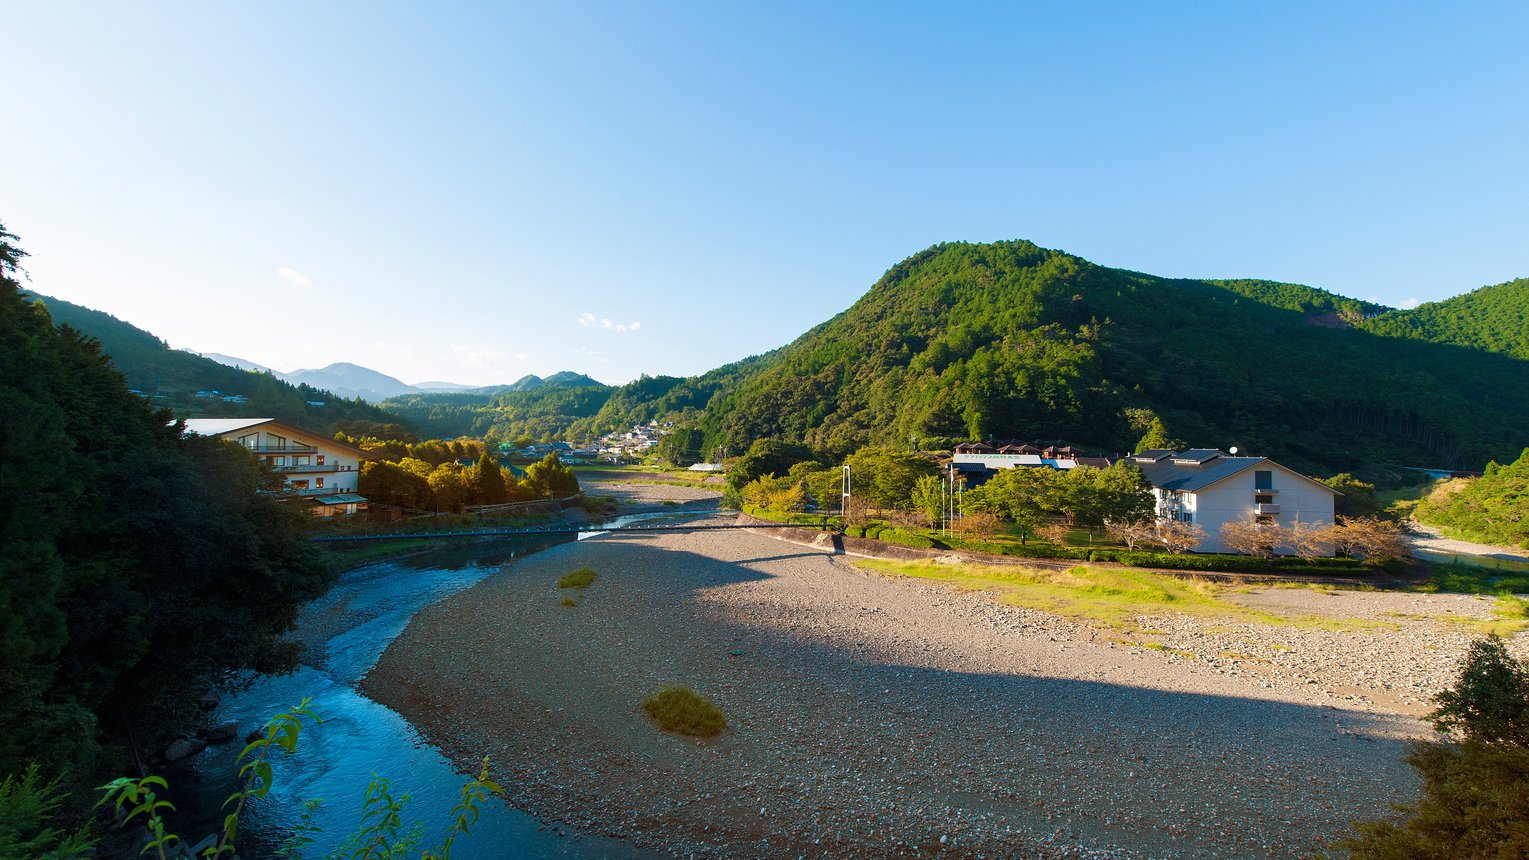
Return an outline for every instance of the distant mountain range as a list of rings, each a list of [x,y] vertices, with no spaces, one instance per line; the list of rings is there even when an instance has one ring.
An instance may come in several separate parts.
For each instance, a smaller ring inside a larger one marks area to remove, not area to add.
[[[100,342],[102,350],[124,376],[129,387],[181,417],[272,417],[325,433],[349,422],[399,423],[400,419],[371,405],[302,383],[285,380],[262,366],[223,355],[215,359],[184,350],[172,349],[156,336],[105,313],[40,294],[27,293],[43,302],[56,325],[67,325]]]
[[[315,369],[301,369],[290,372],[281,372],[249,360],[209,351],[201,356],[235,368],[271,374],[295,385],[305,385],[331,392],[341,397],[361,399],[373,403],[408,394],[447,394],[474,393],[488,395],[531,390],[544,387],[570,387],[601,384],[586,376],[568,371],[556,373],[544,379],[534,375],[528,375],[508,385],[473,386],[445,381],[426,381],[411,385],[389,375],[353,363],[339,362]]]

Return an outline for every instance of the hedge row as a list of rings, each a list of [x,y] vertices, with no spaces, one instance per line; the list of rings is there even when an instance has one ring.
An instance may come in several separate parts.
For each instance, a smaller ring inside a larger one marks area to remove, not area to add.
[[[947,545],[928,536],[910,532],[894,527],[887,527],[879,531],[876,539],[887,542],[910,547],[928,549],[947,549]]]

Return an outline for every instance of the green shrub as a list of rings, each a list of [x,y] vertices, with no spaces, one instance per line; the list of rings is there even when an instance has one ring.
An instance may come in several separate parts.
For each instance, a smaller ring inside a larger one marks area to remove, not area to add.
[[[571,597],[563,597],[560,604],[564,607],[575,607],[578,605],[578,601]]]
[[[662,730],[698,737],[711,737],[721,732],[727,725],[724,714],[707,698],[684,686],[673,686],[664,689],[645,700],[642,706]]]
[[[1414,742],[1404,760],[1423,778],[1423,796],[1416,805],[1402,809],[1409,815],[1400,823],[1378,821],[1355,824],[1360,834],[1342,843],[1354,860],[1432,860],[1524,858],[1529,852],[1529,728],[1529,667],[1511,658],[1500,638],[1493,636],[1472,644],[1457,685],[1435,697],[1440,707],[1427,717],[1439,730],[1463,739],[1462,745]]]
[[[585,589],[596,580],[598,574],[591,568],[586,566],[575,570],[561,577],[556,583],[559,588]]]
[[[882,531],[884,531],[887,527],[885,523],[877,522],[873,522],[866,525],[864,531],[864,536],[869,539],[877,539]]]
[[[878,539],[884,541],[900,545],[924,549],[947,548],[944,544],[925,535],[910,532],[897,528],[887,528],[879,532]]]
[[[864,536],[864,527],[860,525],[847,525],[844,530],[845,535],[851,537],[859,538]]]

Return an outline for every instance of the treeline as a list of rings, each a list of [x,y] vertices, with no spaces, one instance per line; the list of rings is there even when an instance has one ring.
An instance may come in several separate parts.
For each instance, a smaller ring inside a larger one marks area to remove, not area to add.
[[[282,671],[295,665],[298,646],[282,636],[292,627],[299,605],[327,590],[334,573],[305,537],[307,511],[276,500],[281,479],[264,470],[250,453],[212,438],[183,438],[168,413],[133,394],[96,341],[67,326],[57,326],[44,305],[25,297],[13,276],[23,253],[0,227],[0,439],[0,495],[0,725],[0,775],[20,773],[31,762],[75,788],[93,786],[99,773],[123,769],[136,751],[161,744],[188,726],[206,689],[243,670]]]
[[[1487,465],[1484,475],[1478,478],[1456,479],[1443,483],[1419,503],[1415,514],[1422,522],[1442,527],[1456,537],[1492,544],[1521,546],[1529,550],[1529,447],[1516,460],[1503,466],[1493,461]]]
[[[1520,359],[1529,359],[1529,278],[1481,288],[1440,302],[1428,303],[1411,310],[1399,310],[1384,314],[1366,322],[1363,327],[1378,334],[1462,346],[1510,355]]]
[[[359,399],[346,399],[307,385],[293,385],[268,373],[240,370],[186,351],[174,350],[154,335],[104,313],[50,297],[38,296],[47,306],[55,324],[68,325],[98,341],[117,369],[124,375],[128,388],[143,392],[155,407],[170,408],[178,417],[267,417],[327,432],[347,421],[398,421],[380,409]],[[246,403],[230,403],[217,398],[196,397],[198,390],[215,390],[227,395],[244,395]],[[322,402],[323,406],[310,406],[309,402]]]
[[[361,448],[370,459],[363,461],[357,489],[372,502],[415,510],[455,513],[470,505],[492,505],[570,496],[581,492],[573,470],[552,454],[521,471],[501,465],[479,439],[431,440],[411,444],[397,439],[357,438],[341,434],[336,438]]]

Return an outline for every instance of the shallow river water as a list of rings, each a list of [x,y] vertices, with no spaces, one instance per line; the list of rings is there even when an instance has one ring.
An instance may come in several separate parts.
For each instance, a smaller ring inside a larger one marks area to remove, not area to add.
[[[424,822],[422,847],[436,847],[466,779],[398,713],[359,694],[354,687],[418,610],[504,569],[514,576],[513,559],[568,541],[543,537],[453,544],[408,558],[370,564],[345,573],[329,594],[304,609],[298,633],[308,646],[301,669],[289,676],[260,678],[249,690],[224,698],[211,722],[238,722],[241,741],[207,749],[194,758],[190,772],[177,775],[176,801],[185,815],[177,824],[185,836],[212,831],[221,817],[218,807],[235,786],[233,776],[243,736],[306,697],[324,723],[304,730],[296,755],[275,757],[273,791],[247,812],[242,822],[241,855],[266,858],[299,822],[307,799],[324,799],[312,820],[322,830],[302,857],[323,857],[357,826],[364,791],[374,775],[389,779],[395,798],[408,793],[404,830]],[[468,838],[458,840],[451,855],[458,860],[497,858],[632,858],[657,856],[621,842],[550,827],[499,800],[490,799]],[[612,526],[674,514],[635,514],[611,521]]]

